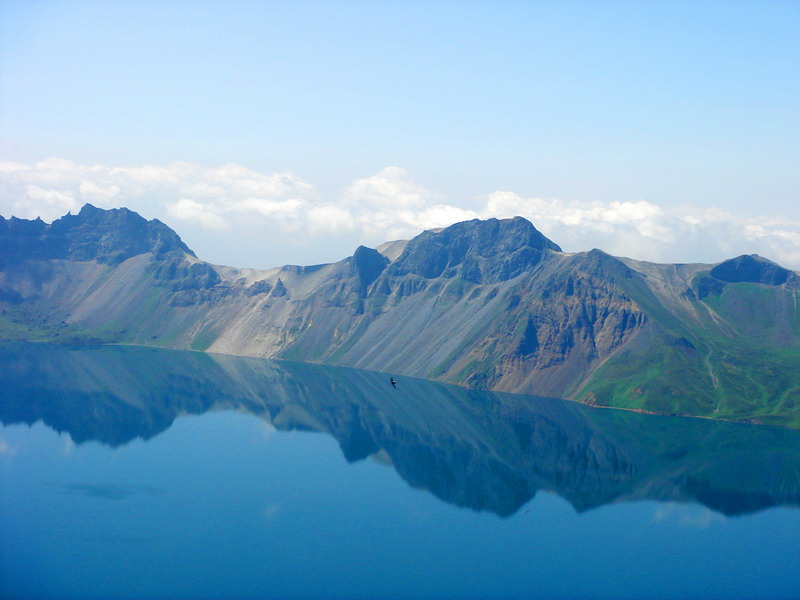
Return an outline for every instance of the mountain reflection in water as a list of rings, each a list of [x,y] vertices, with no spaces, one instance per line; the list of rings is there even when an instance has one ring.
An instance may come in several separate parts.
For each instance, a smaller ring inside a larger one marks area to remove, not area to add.
[[[510,516],[541,490],[553,491],[570,502],[577,512],[624,500],[697,502],[727,515],[748,513],[779,505],[800,506],[800,431],[590,408],[562,400],[470,390],[411,378],[399,378],[395,389],[386,374],[335,367],[138,347],[63,347],[38,344],[0,345],[0,419],[4,425],[42,421],[57,432],[67,432],[76,443],[94,440],[117,447],[135,438],[149,439],[168,429],[177,416],[216,410],[239,410],[259,416],[279,430],[303,429],[324,432],[336,438],[346,459],[351,462],[374,456],[390,463],[410,486],[426,489],[448,503]]]

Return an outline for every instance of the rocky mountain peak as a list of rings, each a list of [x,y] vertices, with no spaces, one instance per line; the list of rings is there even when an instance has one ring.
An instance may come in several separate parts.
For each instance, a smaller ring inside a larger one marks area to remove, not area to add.
[[[426,278],[449,277],[459,276],[465,280],[480,283],[489,283],[512,279],[540,261],[544,252],[549,251],[561,252],[561,248],[542,234],[526,219],[518,217],[507,219],[474,220],[457,223],[444,229],[426,231],[411,240],[400,257],[391,265],[390,270],[393,275],[415,274]]]
[[[64,259],[80,261],[95,260],[99,262],[115,264],[142,253],[151,252],[159,256],[177,250],[195,256],[175,232],[163,223],[155,219],[148,221],[136,213],[125,208],[104,210],[86,203],[77,215],[68,214],[49,225],[39,219],[32,221],[12,217],[9,221],[0,216],[0,244],[6,261]]]
[[[759,283],[772,286],[781,285],[796,277],[792,272],[763,257],[754,254],[752,255],[742,255],[725,261],[712,268],[709,274],[718,280],[731,283],[742,282]]]
[[[365,289],[380,275],[389,263],[388,259],[376,250],[361,245],[356,250],[353,256],[350,260],[352,261],[353,272],[358,278],[361,286]]]

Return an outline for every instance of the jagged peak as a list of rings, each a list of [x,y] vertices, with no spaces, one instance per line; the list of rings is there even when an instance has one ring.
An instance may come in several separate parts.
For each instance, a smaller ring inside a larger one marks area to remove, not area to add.
[[[103,212],[103,210],[89,203],[85,203],[81,208],[78,215],[84,215],[97,214]],[[115,211],[120,209],[109,209],[109,213]],[[123,210],[128,210],[127,208]]]
[[[539,249],[546,249],[561,252],[561,248],[545,236],[528,220],[520,216],[502,219],[492,218],[483,220],[478,218],[466,221],[459,222],[444,228],[428,230],[422,234],[429,233],[438,238],[445,238],[468,235],[475,237],[478,244],[484,250],[494,248],[500,251],[507,249],[510,244],[517,243]]]
[[[561,252],[560,247],[542,234],[527,220],[521,217],[505,219],[476,219],[460,222],[439,230],[427,230],[411,240],[402,253],[390,266],[390,271],[396,275],[412,273],[428,278],[459,276],[472,282],[495,282],[513,278],[540,261],[546,251]]]
[[[351,258],[353,271],[358,276],[359,280],[364,288],[368,287],[384,270],[389,263],[389,259],[375,249],[369,248],[360,244]]]
[[[137,213],[126,208],[102,209],[87,202],[76,215],[69,213],[48,225],[40,219],[30,220],[13,218],[5,223],[0,234],[4,246],[9,248],[8,260],[67,258],[80,261],[91,260],[108,263],[117,263],[136,255],[151,252],[157,255],[163,255],[172,251],[180,251],[193,257],[197,257],[183,242],[175,231],[157,219],[147,220]]]

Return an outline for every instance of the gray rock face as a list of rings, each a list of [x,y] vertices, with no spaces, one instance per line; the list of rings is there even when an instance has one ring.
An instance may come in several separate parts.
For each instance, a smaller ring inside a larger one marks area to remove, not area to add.
[[[352,259],[352,264],[353,268],[351,274],[358,279],[360,290],[365,295],[369,287],[380,275],[389,263],[389,260],[375,250],[360,245],[356,250]]]
[[[500,221],[493,219],[485,221],[475,220],[459,223],[437,232],[425,231],[410,242],[403,253],[391,266],[390,273],[395,276],[413,274],[429,279],[444,277],[448,278],[457,277],[473,283],[495,283],[514,278],[541,260],[544,250],[560,252],[560,248],[540,233],[526,220],[519,217]]]
[[[191,250],[183,243],[175,232],[158,220],[148,221],[126,208],[105,210],[86,204],[77,215],[67,215],[48,225],[39,219],[30,221],[15,218],[7,219],[0,217],[0,266],[31,259],[45,260],[60,259],[79,261],[95,261],[108,264],[119,264],[129,258],[149,251],[160,257],[170,252],[178,251],[194,256]]]
[[[726,282],[748,282],[759,283],[772,286],[779,286],[791,279],[798,278],[792,272],[770,261],[756,255],[744,255],[725,261],[712,269],[709,274],[718,280]]]
[[[65,217],[51,224],[13,219],[0,222],[4,252],[0,260],[0,337],[62,341],[111,341],[343,365],[457,383],[468,387],[544,395],[663,413],[691,414],[775,422],[791,413],[800,427],[800,289],[798,275],[761,258],[744,256],[715,265],[660,265],[616,258],[598,250],[567,255],[523,218],[475,220],[424,233],[406,243],[393,242],[390,257],[360,245],[353,256],[337,263],[306,267],[288,266],[260,272],[211,265],[197,259],[170,228],[122,209],[109,212],[86,206],[79,215]],[[729,402],[730,394],[745,401]]]

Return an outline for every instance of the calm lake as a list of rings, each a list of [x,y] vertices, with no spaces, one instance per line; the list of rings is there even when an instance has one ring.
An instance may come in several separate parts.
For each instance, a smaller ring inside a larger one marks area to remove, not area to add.
[[[398,376],[396,389],[385,374],[296,363],[131,347],[70,348],[36,344],[0,345],[0,595],[4,598],[716,598],[800,598],[800,431],[596,409],[553,399],[474,391]]]

